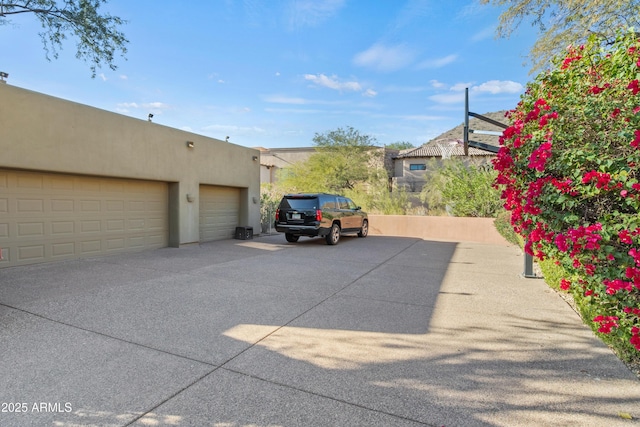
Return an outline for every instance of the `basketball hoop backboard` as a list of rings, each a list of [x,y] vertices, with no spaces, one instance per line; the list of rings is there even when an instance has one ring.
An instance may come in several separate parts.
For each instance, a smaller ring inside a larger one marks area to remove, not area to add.
[[[437,144],[441,152],[442,160],[446,160],[450,159],[456,146],[457,146],[457,142],[453,141],[451,142],[443,143],[439,143]]]

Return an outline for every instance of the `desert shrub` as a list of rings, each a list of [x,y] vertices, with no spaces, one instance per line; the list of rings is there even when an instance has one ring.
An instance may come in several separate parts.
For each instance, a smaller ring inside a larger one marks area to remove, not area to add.
[[[421,200],[428,205],[430,211],[437,213],[445,212],[460,217],[493,217],[502,210],[499,193],[493,186],[497,173],[488,165],[476,164],[472,162],[468,164],[459,159],[453,158],[443,163],[440,167],[431,168],[427,176],[427,182],[421,194]]]
[[[511,216],[509,212],[504,210],[498,213],[494,221],[494,225],[499,234],[508,242],[512,244],[521,246],[521,239],[515,231],[511,225]]]

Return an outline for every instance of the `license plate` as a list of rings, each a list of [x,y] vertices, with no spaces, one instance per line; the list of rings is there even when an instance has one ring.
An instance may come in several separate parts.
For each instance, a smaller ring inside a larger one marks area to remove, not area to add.
[[[301,218],[301,214],[299,213],[293,213],[292,215],[292,219],[295,220],[300,220]]]

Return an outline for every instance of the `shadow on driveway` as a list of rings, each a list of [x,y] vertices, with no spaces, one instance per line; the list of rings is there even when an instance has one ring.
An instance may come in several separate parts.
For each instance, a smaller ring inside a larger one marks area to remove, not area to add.
[[[0,372],[4,383],[0,390],[0,402],[15,402],[27,411],[0,411],[0,425],[102,426],[149,425],[203,426],[460,425],[629,425],[636,422],[621,419],[620,412],[639,416],[640,383],[581,323],[573,311],[541,281],[521,279],[522,256],[516,248],[468,243],[432,242],[417,239],[371,236],[366,239],[346,237],[336,246],[327,246],[322,239],[303,239],[291,245],[280,234],[246,241],[230,240],[148,252],[0,270]]]

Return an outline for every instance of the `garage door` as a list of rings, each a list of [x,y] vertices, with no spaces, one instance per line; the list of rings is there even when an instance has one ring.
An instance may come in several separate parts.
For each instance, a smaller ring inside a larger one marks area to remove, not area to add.
[[[3,249],[4,260],[0,262],[3,267],[163,247],[168,245],[168,187],[166,183],[4,170],[0,170],[0,245]]]
[[[202,185],[200,187],[200,241],[202,242],[232,238],[239,223],[240,189],[229,187]]]

